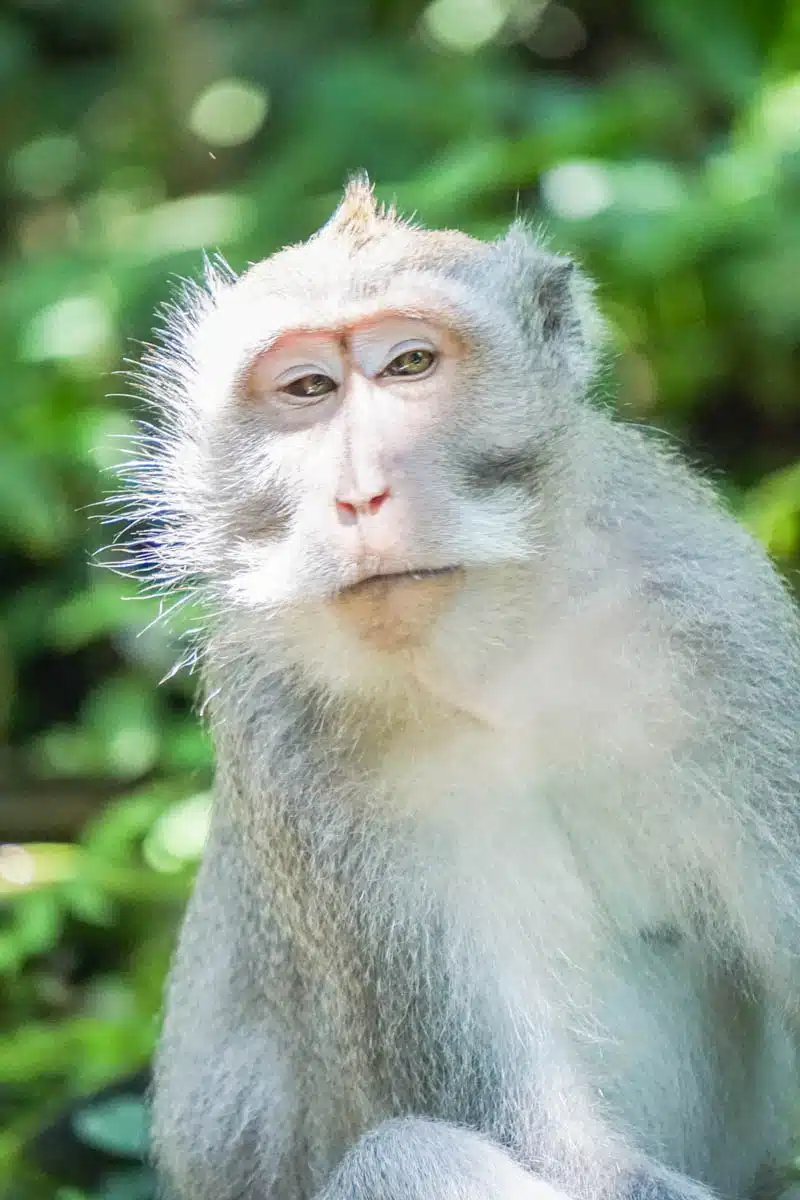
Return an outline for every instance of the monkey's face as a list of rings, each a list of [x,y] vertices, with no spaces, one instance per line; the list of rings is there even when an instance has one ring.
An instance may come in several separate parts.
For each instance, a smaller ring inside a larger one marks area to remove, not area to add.
[[[338,623],[378,649],[392,650],[419,643],[428,627],[458,588],[463,565],[458,540],[458,511],[441,482],[435,447],[449,423],[465,351],[457,334],[438,321],[379,310],[358,321],[334,329],[288,331],[251,364],[245,384],[249,402],[264,408],[282,477],[294,481],[287,490],[286,509],[294,508],[296,528],[303,529],[306,554],[318,565],[329,608]]]
[[[457,621],[468,605],[465,591],[487,585],[492,569],[529,558],[535,543],[534,503],[533,483],[537,462],[521,459],[517,447],[505,449],[501,460],[487,426],[502,420],[502,397],[487,395],[478,378],[479,347],[441,311],[420,299],[412,311],[393,310],[382,303],[350,320],[319,328],[288,327],[251,358],[239,376],[237,401],[216,416],[215,466],[222,494],[229,497],[227,545],[222,554],[229,565],[228,593],[237,606],[269,610],[273,621],[300,634],[316,656],[336,644],[344,655],[365,649],[382,654],[421,649],[444,623]]]
[[[368,237],[330,230],[261,264],[232,285],[216,281],[181,337],[176,411],[181,431],[156,464],[169,515],[182,523],[163,538],[167,556],[191,560],[194,572],[208,582],[222,617],[233,611],[252,637],[272,638],[339,680],[410,656],[457,657],[477,641],[494,644],[514,617],[514,597],[527,588],[556,496],[549,479],[566,403],[574,405],[580,371],[565,369],[567,344],[576,328],[566,266],[518,233],[491,247],[456,234],[419,232],[373,213]]]

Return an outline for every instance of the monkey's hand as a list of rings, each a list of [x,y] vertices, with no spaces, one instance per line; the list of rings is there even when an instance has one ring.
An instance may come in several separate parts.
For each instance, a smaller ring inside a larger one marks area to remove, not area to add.
[[[481,1134],[446,1123],[422,1118],[410,1117],[388,1120],[363,1136],[348,1152],[316,1200],[442,1200],[568,1200],[563,1192],[521,1168],[502,1148]]]

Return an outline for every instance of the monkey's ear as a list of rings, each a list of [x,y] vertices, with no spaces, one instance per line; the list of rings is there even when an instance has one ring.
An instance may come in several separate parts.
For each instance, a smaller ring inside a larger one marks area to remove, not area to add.
[[[594,301],[592,284],[572,260],[543,252],[537,247],[537,261],[532,264],[532,293],[527,299],[528,311],[533,310],[532,328],[538,329],[539,345],[580,392],[587,388],[599,364],[606,338],[605,326]]]
[[[572,285],[575,274],[575,265],[572,261],[555,259],[545,267],[534,300],[540,315],[542,335],[546,341],[565,335],[580,336],[581,330],[575,300],[572,293]]]
[[[571,259],[548,251],[543,241],[524,221],[518,219],[495,245],[502,264],[506,288],[519,314],[521,325],[530,338],[532,345],[580,390],[587,386],[596,368],[605,338],[604,325],[594,302],[591,282]]]

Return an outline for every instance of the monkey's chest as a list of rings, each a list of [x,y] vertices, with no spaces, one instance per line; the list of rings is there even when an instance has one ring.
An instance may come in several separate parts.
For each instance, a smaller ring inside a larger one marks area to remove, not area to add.
[[[520,1145],[531,1143],[549,1105],[565,1104],[564,1090],[574,1086],[575,1106],[596,1101],[637,1122],[637,1112],[657,1088],[666,1125],[649,1131],[653,1144],[682,1141],[684,1113],[698,1113],[714,1081],[702,1078],[697,1066],[718,1061],[719,1002],[702,966],[689,951],[669,899],[668,847],[653,849],[593,791],[574,790],[565,806],[561,780],[532,758],[519,742],[472,738],[454,742],[447,756],[420,753],[394,765],[392,802],[397,841],[394,857],[384,860],[371,892],[372,912],[354,948],[357,989],[338,1003],[355,1005],[343,1030],[342,1065],[348,1062],[350,1036],[360,1055],[357,1071],[341,1066],[329,1072],[347,1086],[358,1081],[339,1111],[368,1112],[365,1122],[412,1111],[496,1132]]]
[[[480,942],[484,950],[494,944],[521,969],[529,962],[540,981],[549,967],[556,978],[561,972],[551,960],[576,962],[583,973],[599,945],[604,954],[610,938],[634,939],[641,930],[660,929],[675,922],[675,883],[682,833],[670,845],[661,826],[658,837],[634,784],[628,795],[619,765],[602,762],[570,772],[563,768],[564,749],[560,746],[555,766],[539,745],[515,733],[469,730],[426,750],[400,747],[385,771],[391,783],[387,806],[397,833],[398,855],[404,878],[413,877],[420,903],[445,914],[454,933]]]
[[[505,1123],[510,1110],[533,1112],[547,1074],[560,1075],[573,1052],[570,1042],[597,1039],[605,1012],[611,1014],[625,980],[627,945],[618,956],[609,941],[611,904],[619,906],[634,945],[645,927],[668,941],[670,928],[656,888],[642,887],[634,911],[625,908],[625,889],[631,886],[618,869],[613,890],[600,903],[596,883],[562,825],[543,805],[535,829],[515,829],[509,815],[524,799],[510,788],[499,794],[485,778],[481,814],[474,778],[458,798],[440,795],[443,807],[426,824],[424,839],[398,847],[395,859],[381,864],[387,875],[361,893],[370,896],[371,911],[350,945],[351,960],[340,970],[324,973],[314,985],[309,1024],[336,1025],[341,1037],[323,1071],[339,1092],[330,1107],[358,1122],[406,1112],[435,1116],[484,1129]],[[471,830],[468,838],[453,835],[447,807],[463,800],[462,825]],[[321,1023],[317,1009],[336,1016]],[[603,1030],[606,1042],[617,1031]]]

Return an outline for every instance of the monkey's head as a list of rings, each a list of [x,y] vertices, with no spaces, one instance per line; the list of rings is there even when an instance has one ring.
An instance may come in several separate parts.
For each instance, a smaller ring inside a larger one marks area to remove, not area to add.
[[[368,181],[357,179],[328,223],[304,244],[285,248],[236,279],[217,268],[170,313],[165,336],[143,363],[147,393],[161,414],[146,460],[133,469],[135,510],[150,522],[143,545],[159,582],[196,584],[211,598],[217,621],[236,625],[253,647],[263,641],[338,679],[395,669],[423,655],[462,654],[466,637],[499,638],[513,590],[529,588],[537,560],[557,535],[558,492],[568,483],[559,463],[595,364],[598,324],[587,283],[570,261],[547,252],[520,222],[496,242],[484,243],[454,231],[425,231],[376,206]]]

